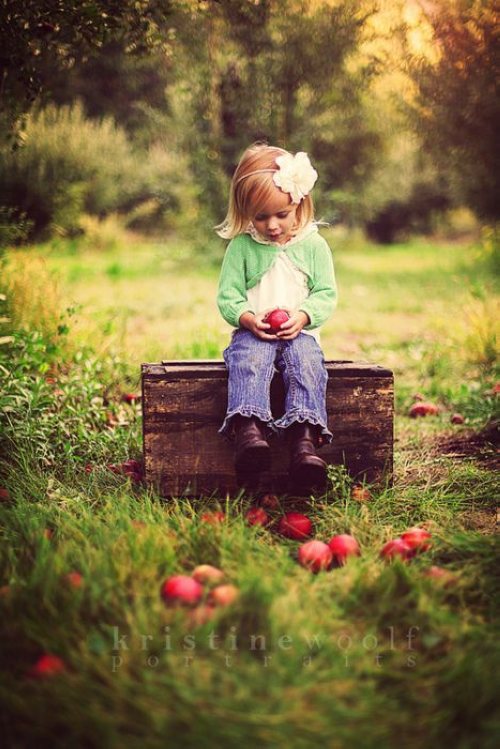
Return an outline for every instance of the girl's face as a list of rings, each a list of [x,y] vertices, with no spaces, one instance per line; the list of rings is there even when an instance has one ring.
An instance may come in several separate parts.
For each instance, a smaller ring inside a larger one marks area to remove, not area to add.
[[[297,223],[296,213],[297,213],[298,204],[292,204],[290,195],[277,188],[270,199],[262,206],[257,214],[253,217],[252,222],[256,230],[264,237],[272,242],[283,244],[289,240],[293,235],[293,231]]]

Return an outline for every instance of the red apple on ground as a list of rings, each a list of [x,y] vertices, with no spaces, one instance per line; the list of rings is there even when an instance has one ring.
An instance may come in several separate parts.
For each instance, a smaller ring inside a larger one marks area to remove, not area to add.
[[[278,510],[280,507],[280,503],[278,498],[275,494],[268,493],[259,498],[259,505],[264,508],[270,510]]]
[[[198,603],[202,597],[203,593],[203,589],[201,585],[190,576],[182,575],[174,575],[166,580],[161,587],[161,595],[165,602],[169,604],[183,604],[190,605]]]
[[[313,528],[311,520],[306,516],[300,513],[291,512],[284,515],[280,520],[278,524],[278,532],[282,535],[290,539],[299,540],[306,538],[311,535]]]
[[[80,572],[76,571],[72,571],[65,575],[65,579],[69,586],[77,589],[82,587],[84,580],[83,576]]]
[[[409,416],[413,418],[420,417],[424,417],[428,415],[435,415],[439,412],[439,408],[435,404],[428,402],[418,402],[412,405],[409,411]]]
[[[140,394],[132,393],[123,393],[121,397],[122,402],[129,403],[131,404],[136,402],[137,401],[141,398]]]
[[[214,605],[202,604],[192,609],[188,612],[188,621],[193,627],[201,626],[212,620],[216,613],[216,609]]]
[[[412,527],[401,534],[401,538],[410,548],[416,552],[419,551],[425,551],[429,549],[431,545],[431,533],[422,528],[416,527]]]
[[[10,498],[10,494],[7,488],[4,487],[0,487],[0,501],[8,501]]]
[[[225,513],[221,511],[207,511],[202,514],[200,518],[201,521],[209,524],[214,525],[224,522],[225,518]]]
[[[298,562],[304,567],[315,573],[329,568],[333,558],[332,553],[328,545],[318,540],[312,540],[300,545],[298,552]]]
[[[398,557],[403,560],[409,560],[414,554],[414,552],[408,544],[400,538],[389,540],[382,548],[380,554],[382,558],[389,561]]]
[[[452,424],[460,425],[465,423],[465,420],[462,414],[458,413],[454,413],[451,417],[450,420]]]
[[[263,322],[270,324],[271,327],[267,330],[268,333],[273,334],[277,334],[280,330],[280,326],[285,322],[291,318],[286,310],[277,308],[271,311],[264,317]]]
[[[371,494],[369,490],[361,485],[353,485],[351,492],[351,498],[359,502],[365,502],[371,500]]]
[[[224,577],[224,572],[221,570],[211,565],[205,564],[197,565],[192,574],[193,579],[202,584],[207,583],[219,583]]]
[[[227,606],[233,604],[239,596],[239,591],[237,587],[231,584],[227,584],[223,585],[219,585],[212,590],[209,595],[209,604],[217,606]]]
[[[245,517],[247,523],[252,526],[258,525],[262,526],[266,526],[270,521],[269,517],[265,510],[261,507],[252,507],[246,512]]]
[[[352,535],[346,534],[338,534],[340,535],[333,536],[328,543],[334,562],[338,565],[344,565],[350,556],[359,556],[361,552],[360,547],[356,539]]]
[[[46,653],[41,656],[29,671],[29,675],[34,678],[44,679],[52,677],[66,671],[66,667],[62,659],[55,655]]]
[[[457,576],[450,571],[444,568],[437,566],[433,565],[423,573],[425,576],[432,579],[435,579],[441,582],[446,586],[455,584],[457,581]]]

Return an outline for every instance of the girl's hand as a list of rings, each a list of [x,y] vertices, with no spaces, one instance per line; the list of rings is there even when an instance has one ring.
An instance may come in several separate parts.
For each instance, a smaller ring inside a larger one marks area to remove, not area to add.
[[[291,340],[297,337],[305,326],[309,324],[310,320],[307,314],[301,310],[298,310],[291,315],[289,320],[282,324],[280,331],[277,335],[278,339]]]
[[[240,326],[249,330],[257,337],[263,340],[277,340],[278,336],[267,332],[271,326],[267,323],[263,322],[263,319],[267,313],[267,310],[256,315],[250,312],[246,312],[242,314],[239,320]]]

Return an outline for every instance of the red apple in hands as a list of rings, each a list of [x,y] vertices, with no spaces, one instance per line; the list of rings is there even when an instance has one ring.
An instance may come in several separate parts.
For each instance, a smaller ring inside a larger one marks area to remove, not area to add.
[[[303,539],[311,535],[313,527],[310,519],[306,516],[300,513],[291,512],[284,515],[280,520],[278,526],[278,532],[282,535],[290,539],[299,540]]]
[[[380,555],[384,560],[390,561],[397,557],[403,560],[408,560],[413,556],[415,552],[402,538],[397,538],[389,541],[383,546]]]
[[[328,545],[332,554],[333,560],[339,567],[345,564],[349,556],[359,556],[361,552],[357,540],[352,536],[348,534],[340,534],[331,538]]]
[[[189,576],[183,575],[174,575],[166,580],[161,587],[161,595],[165,602],[169,604],[181,604],[190,605],[198,603],[201,598],[203,593],[203,589],[199,582]]]
[[[333,558],[332,553],[328,545],[318,540],[312,540],[300,545],[298,552],[298,562],[304,567],[315,573],[329,568]]]
[[[291,318],[286,310],[277,308],[271,311],[263,318],[263,322],[270,324],[271,327],[265,332],[272,334],[277,334],[280,330],[282,324]]]
[[[414,552],[425,551],[431,547],[431,533],[422,528],[416,527],[412,527],[401,534],[401,538]]]

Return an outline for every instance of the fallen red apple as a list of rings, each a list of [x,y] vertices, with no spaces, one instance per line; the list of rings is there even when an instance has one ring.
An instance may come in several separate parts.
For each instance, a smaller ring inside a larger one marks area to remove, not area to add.
[[[428,402],[421,401],[423,402],[418,402],[412,405],[409,411],[409,416],[413,418],[420,417],[424,417],[428,415],[435,415],[439,412],[439,408],[435,404]]]
[[[231,584],[226,584],[224,585],[220,585],[216,587],[210,592],[208,600],[210,604],[218,606],[227,606],[233,604],[239,596],[239,591],[237,587]]]
[[[444,586],[452,585],[457,582],[457,576],[450,571],[444,568],[437,566],[433,565],[423,573],[425,576],[429,578],[438,580],[444,584]]]
[[[280,504],[279,500],[277,496],[273,494],[265,494],[259,499],[259,503],[263,508],[271,510],[276,510],[280,508]]]
[[[8,501],[10,498],[10,494],[7,488],[4,487],[0,487],[0,501]]]
[[[139,394],[133,393],[123,393],[121,397],[122,402],[129,403],[131,404],[136,402],[136,401],[140,400],[141,396]]]
[[[359,556],[361,552],[360,547],[356,539],[352,535],[346,534],[338,534],[340,535],[333,536],[328,543],[334,562],[338,565],[344,565],[350,556]]]
[[[332,553],[328,545],[318,540],[312,540],[300,545],[298,552],[298,562],[304,567],[315,573],[329,568],[333,558]]]
[[[46,653],[41,656],[29,671],[29,675],[34,678],[41,678],[39,679],[48,678],[57,675],[66,671],[66,667],[62,659],[55,655]]]
[[[457,424],[457,425],[465,423],[465,419],[462,414],[458,413],[454,413],[451,417],[450,420],[452,424]]]
[[[258,525],[262,526],[266,526],[270,521],[269,517],[265,510],[261,507],[251,507],[245,515],[246,522],[252,526]]]
[[[74,571],[66,574],[65,577],[66,582],[72,587],[77,589],[82,587],[84,581],[83,576],[80,572]]]
[[[191,625],[195,627],[204,625],[205,624],[213,619],[216,613],[215,606],[206,604],[202,604],[190,610],[188,614],[188,620]]]
[[[197,565],[192,574],[193,579],[202,584],[205,583],[216,583],[221,581],[224,577],[223,571],[211,565],[205,564]]]
[[[120,464],[120,466],[123,472],[132,471],[130,472],[143,473],[143,465],[140,461],[133,459],[129,459]]]
[[[409,560],[414,554],[414,552],[408,544],[400,538],[389,540],[382,548],[380,554],[382,558],[389,561],[398,557],[404,560]]]
[[[263,322],[268,323],[271,327],[265,331],[271,334],[276,334],[280,331],[282,323],[283,323],[290,319],[290,317],[287,311],[283,309],[278,308],[271,311],[263,318]]]
[[[225,519],[225,513],[221,511],[207,511],[201,515],[200,520],[203,522],[210,524],[215,525],[219,523],[223,523]]]
[[[430,532],[422,528],[416,527],[412,527],[401,534],[401,538],[410,548],[416,552],[419,551],[425,551],[429,549],[431,545],[430,540],[432,536]]]
[[[365,502],[371,500],[371,493],[367,488],[360,485],[356,485],[352,487],[351,494],[351,498],[359,502]]]
[[[282,535],[290,539],[299,540],[306,538],[311,535],[313,528],[311,520],[306,516],[300,513],[291,512],[284,515],[280,520],[278,524],[278,532]]]
[[[174,575],[166,580],[161,587],[161,595],[166,603],[175,604],[177,603],[190,605],[198,603],[202,597],[203,593],[203,589],[201,585],[190,576],[182,575]]]

